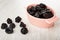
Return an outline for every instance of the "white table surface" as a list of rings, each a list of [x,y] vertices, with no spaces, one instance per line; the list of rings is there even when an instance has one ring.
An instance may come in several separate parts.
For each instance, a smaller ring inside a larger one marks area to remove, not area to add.
[[[60,40],[60,19],[56,22],[55,21],[55,26],[51,28],[47,29],[48,28],[44,29],[46,28],[40,28],[31,24],[30,23],[27,18],[26,13],[26,7],[30,4],[38,4],[42,2],[43,3],[44,3],[49,6],[55,11],[56,15],[60,18],[60,10],[59,11],[60,7],[60,1],[58,0],[5,0],[7,1],[2,0],[5,2],[0,1],[0,40]],[[6,31],[1,29],[1,25],[2,23],[6,23],[6,19],[8,18],[11,18],[16,25],[16,29],[15,27],[14,32],[13,34],[7,34],[4,32]],[[22,29],[19,27],[19,23],[15,23],[15,19],[18,15],[19,16],[21,17],[23,22],[26,23],[27,27],[29,31],[28,34],[25,35],[21,34],[20,30]]]

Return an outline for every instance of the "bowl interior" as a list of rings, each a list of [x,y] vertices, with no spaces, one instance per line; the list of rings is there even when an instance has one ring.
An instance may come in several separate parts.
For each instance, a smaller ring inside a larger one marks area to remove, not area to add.
[[[30,5],[26,8],[28,9],[29,7],[29,10],[32,6],[36,6],[38,4],[33,4],[31,5]],[[52,9],[52,7],[51,9],[48,5],[47,8],[50,9],[53,14],[53,18],[54,16],[54,11]],[[28,13],[28,10],[27,12],[28,14],[33,17],[39,19],[45,19],[43,18],[38,18],[33,16]],[[50,19],[49,17],[48,19]],[[51,18],[52,18],[52,17],[51,16]]]

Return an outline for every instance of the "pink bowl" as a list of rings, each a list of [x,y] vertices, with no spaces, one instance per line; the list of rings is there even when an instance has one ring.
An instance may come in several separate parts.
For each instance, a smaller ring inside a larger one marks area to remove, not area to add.
[[[54,26],[54,22],[57,21],[58,17],[55,15],[53,10],[49,7],[47,8],[51,9],[52,13],[53,11],[54,16],[51,18],[47,19],[37,18],[33,16],[31,16],[27,11],[27,16],[31,24],[35,25],[39,27],[45,28],[49,28]],[[36,6],[36,4],[31,4],[33,5],[30,5],[26,8],[31,8],[31,6]]]

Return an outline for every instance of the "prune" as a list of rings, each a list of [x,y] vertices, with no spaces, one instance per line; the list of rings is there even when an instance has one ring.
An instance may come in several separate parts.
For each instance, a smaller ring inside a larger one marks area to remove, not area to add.
[[[26,28],[22,28],[21,31],[22,34],[27,34],[28,33],[28,29]]]
[[[9,24],[13,22],[12,21],[9,17],[7,20],[8,25]]]
[[[2,23],[1,28],[1,29],[5,29],[9,26],[5,23]]]
[[[18,16],[15,18],[15,22],[19,23],[22,19],[22,18]]]

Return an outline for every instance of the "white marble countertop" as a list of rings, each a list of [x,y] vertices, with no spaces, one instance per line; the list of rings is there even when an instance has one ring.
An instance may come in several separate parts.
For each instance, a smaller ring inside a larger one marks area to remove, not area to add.
[[[40,2],[44,3],[49,6],[55,11],[56,15],[60,18],[60,2],[59,0],[35,0],[37,1],[33,0],[7,0],[2,3],[0,1],[0,40],[60,40],[60,19],[56,22],[55,21],[55,26],[51,28],[47,29],[46,27],[46,29],[42,28],[39,28],[31,24],[30,23],[27,18],[26,13],[26,7],[30,4],[42,3]],[[6,20],[7,18],[11,18],[16,25],[16,29],[15,27],[14,32],[13,34],[6,34],[4,29],[3,31],[1,28],[1,23],[5,22],[6,24]],[[21,34],[20,30],[22,29],[20,28],[18,23],[15,23],[15,19],[18,15],[19,16],[21,17],[23,22],[26,23],[27,27],[29,31],[29,33],[25,35]]]

